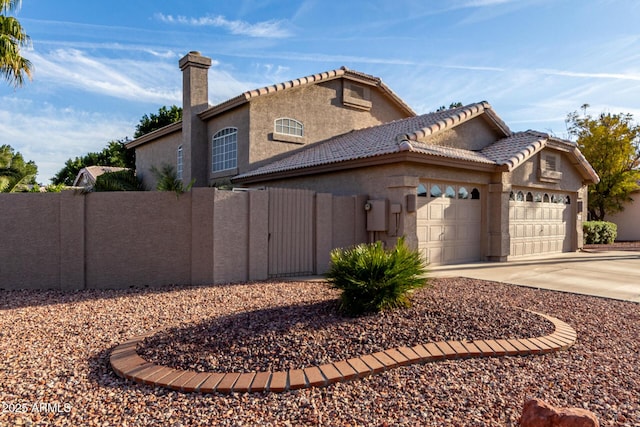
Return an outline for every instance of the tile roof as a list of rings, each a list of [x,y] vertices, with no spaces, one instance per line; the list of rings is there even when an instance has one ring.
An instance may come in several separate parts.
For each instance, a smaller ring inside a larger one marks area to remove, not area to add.
[[[452,127],[490,110],[491,106],[486,101],[457,108],[394,121],[380,125],[353,131],[308,146],[285,157],[249,172],[240,175],[235,178],[240,179],[280,172],[367,158],[405,151],[413,152],[490,164],[494,162],[477,152],[415,141],[415,139],[423,135],[430,135]]]
[[[106,173],[109,173],[121,171],[127,169],[123,167],[103,166],[95,165],[97,166],[90,166],[82,168],[79,172],[74,181],[73,186],[76,186],[83,176],[85,176],[90,184],[95,184],[97,177],[98,177]]]
[[[576,166],[582,170],[584,177],[595,183],[599,182],[599,178],[596,172],[579,150],[575,142],[554,137],[542,132],[531,130],[528,131],[515,133],[508,137],[500,140],[484,148],[481,153],[489,158],[498,165],[506,167],[509,172],[513,170],[532,156],[546,147],[550,146],[553,148],[560,149],[571,154],[576,160]]]
[[[598,178],[596,174],[573,142],[559,139],[537,131],[530,131],[513,133],[495,113],[487,102],[481,102],[462,107],[399,120],[376,126],[350,132],[310,145],[261,167],[237,176],[233,180],[242,180],[285,172],[294,173],[298,170],[404,152],[412,152],[423,155],[505,167],[509,172],[551,143],[577,157],[577,164],[582,167],[585,176],[597,182]],[[424,138],[460,124],[484,113],[496,127],[504,132],[505,137],[479,151],[474,151],[429,143]]]
[[[247,91],[235,97],[213,106],[199,114],[199,117],[204,120],[250,101],[252,99],[261,96],[309,84],[313,84],[338,78],[345,77],[354,79],[377,87],[388,96],[402,109],[409,115],[415,115],[413,109],[409,106],[379,78],[365,73],[349,69],[343,66],[341,68],[307,76],[284,82],[275,84],[252,90]]]

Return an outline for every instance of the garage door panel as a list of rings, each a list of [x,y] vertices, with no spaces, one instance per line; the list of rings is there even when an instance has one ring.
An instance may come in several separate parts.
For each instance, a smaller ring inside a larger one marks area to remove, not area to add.
[[[444,206],[435,204],[431,204],[429,205],[428,206],[429,214],[427,218],[425,219],[430,220],[436,220],[443,219],[444,217]]]
[[[443,240],[444,232],[444,227],[442,226],[436,225],[438,226],[429,226],[428,229],[429,231],[427,240],[430,241],[438,241]]]
[[[479,199],[459,199],[440,197],[419,197],[417,216],[419,247],[427,257],[428,261],[433,265],[467,262],[480,260],[481,249],[481,205]]]
[[[525,202],[511,201],[509,209],[511,246],[511,256],[514,257],[566,251],[571,249],[571,240],[570,205],[544,202]]]

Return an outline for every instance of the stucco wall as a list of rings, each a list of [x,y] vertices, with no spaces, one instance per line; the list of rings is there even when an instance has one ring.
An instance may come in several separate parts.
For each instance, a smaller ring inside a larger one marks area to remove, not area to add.
[[[583,186],[583,179],[575,168],[567,154],[557,150],[549,149],[543,149],[523,164],[518,166],[511,174],[511,181],[512,185],[561,191],[576,192]],[[540,165],[540,159],[542,153],[549,153],[558,154],[560,157],[559,171],[562,172],[562,178],[557,183],[549,182],[544,182],[539,179],[538,172]]]
[[[241,173],[248,168],[250,128],[249,109],[249,105],[245,104],[241,106],[217,116],[206,123],[207,129],[207,140],[198,143],[207,144],[207,149],[208,157],[206,163],[209,185],[211,185],[224,179]],[[238,129],[237,140],[238,144],[237,148],[238,152],[237,156],[237,168],[212,173],[212,144],[213,136],[219,131],[228,127],[234,127]]]
[[[85,230],[85,241],[86,279],[92,288],[107,288],[118,287],[125,283],[131,286],[141,286],[153,283],[164,285],[190,283],[191,208],[191,196],[177,198],[175,194],[170,192],[114,192],[112,193],[94,193],[86,195],[86,208],[87,226]]]
[[[420,141],[435,144],[474,151],[478,151],[499,139],[505,136],[493,127],[482,116],[477,119],[468,121],[461,124],[450,129],[445,130],[434,135],[419,139]]]
[[[0,194],[0,233],[2,240],[0,247],[0,289],[49,289],[120,288],[134,286],[159,286],[175,284],[204,284],[262,280],[268,277],[269,191],[231,192],[208,188],[195,188],[177,198],[173,192],[123,192],[82,194],[70,192],[54,194]],[[323,273],[327,267],[328,253],[332,248],[362,242],[367,235],[363,231],[348,227],[364,227],[364,213],[358,209],[355,196],[334,198],[331,194],[310,194],[315,197],[313,218],[316,237],[304,249],[316,257],[316,273]]]
[[[606,217],[605,220],[617,224],[617,241],[640,241],[640,192],[632,195],[635,201],[625,205],[624,211]]]
[[[270,95],[261,96],[251,101],[251,132],[249,161],[254,167],[262,161],[276,155],[298,149],[302,146],[354,130],[376,125],[407,117],[376,88],[370,87],[371,110],[366,111],[345,106],[342,101],[343,89],[343,78],[313,85],[307,85]],[[274,139],[274,121],[279,118],[292,118],[304,124],[304,137],[295,142],[285,142]]]
[[[169,164],[176,168],[177,166],[177,149],[182,143],[182,133],[178,131],[160,138],[152,143],[144,144],[136,147],[136,171],[137,175],[143,182],[147,190],[155,190],[157,181],[151,171],[151,167],[161,168],[163,164]]]

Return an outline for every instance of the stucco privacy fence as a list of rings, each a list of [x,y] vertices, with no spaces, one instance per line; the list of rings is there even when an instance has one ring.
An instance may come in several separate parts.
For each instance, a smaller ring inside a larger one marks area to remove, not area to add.
[[[191,284],[195,285],[263,280],[272,277],[323,273],[328,266],[330,249],[366,241],[364,196],[336,196],[305,190],[272,189],[236,192],[205,188],[196,188],[179,196],[172,192],[114,192],[81,194],[70,191],[48,194],[0,194],[0,229],[0,289],[61,289],[66,290],[161,286]]]

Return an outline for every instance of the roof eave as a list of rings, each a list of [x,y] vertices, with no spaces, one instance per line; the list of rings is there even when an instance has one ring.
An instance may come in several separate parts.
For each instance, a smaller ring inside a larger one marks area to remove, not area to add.
[[[240,95],[216,105],[210,107],[206,110],[198,114],[200,119],[206,120],[222,113],[240,106],[249,102],[254,98],[286,90],[305,85],[330,81],[340,78],[344,78],[379,88],[387,96],[406,114],[410,116],[416,116],[415,112],[379,78],[351,70],[343,68],[328,71],[280,83],[275,84],[244,92]]]
[[[231,182],[241,184],[250,184],[289,178],[340,171],[371,166],[375,166],[403,162],[408,162],[449,167],[462,168],[482,172],[495,172],[499,170],[495,164],[483,163],[460,159],[447,158],[442,156],[432,155],[410,151],[399,152],[369,157],[342,161],[307,167],[286,170],[250,176],[243,178],[232,178]]]
[[[152,132],[148,133],[125,144],[126,149],[132,149],[162,137],[178,131],[182,131],[182,120],[163,127]]]
[[[467,105],[456,113],[427,127],[419,129],[411,133],[404,135],[399,135],[397,138],[411,140],[419,140],[430,136],[459,125],[482,115],[486,115],[486,117],[496,129],[503,133],[505,137],[513,134],[504,121],[501,120],[493,110],[490,104],[486,100],[481,102]]]

